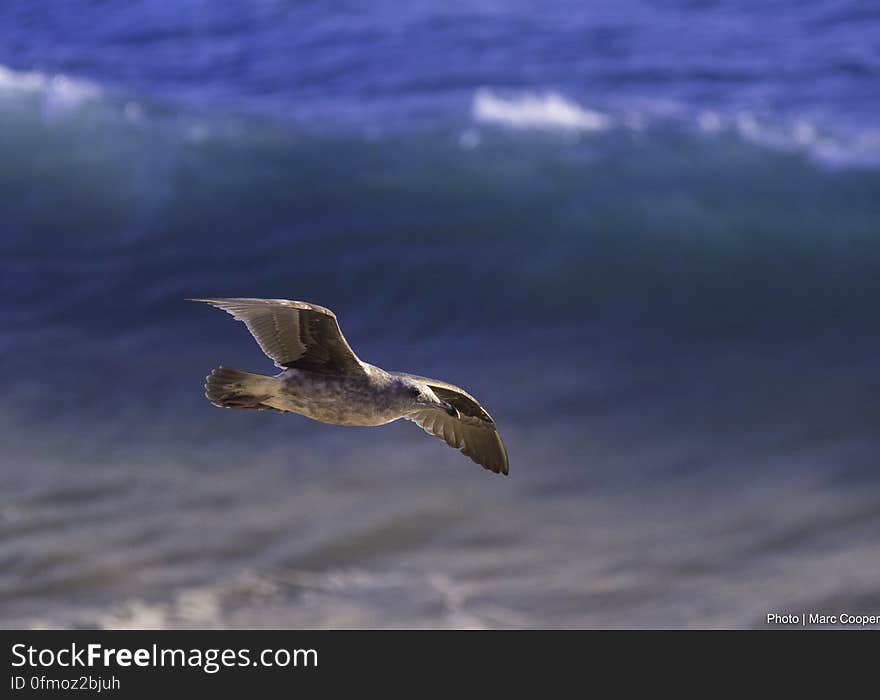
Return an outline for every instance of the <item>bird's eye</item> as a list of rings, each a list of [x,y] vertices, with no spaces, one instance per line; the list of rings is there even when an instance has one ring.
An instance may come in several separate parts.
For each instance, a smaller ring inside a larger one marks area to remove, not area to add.
[[[410,396],[417,397],[422,393],[420,389],[416,387],[413,387],[409,389]]]

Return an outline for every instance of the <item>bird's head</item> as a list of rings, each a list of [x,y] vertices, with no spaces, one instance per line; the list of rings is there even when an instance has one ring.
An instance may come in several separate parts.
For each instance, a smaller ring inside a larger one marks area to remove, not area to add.
[[[398,391],[403,399],[412,410],[421,410],[427,408],[441,409],[454,418],[460,417],[458,411],[450,404],[440,399],[427,383],[407,377],[401,377]]]

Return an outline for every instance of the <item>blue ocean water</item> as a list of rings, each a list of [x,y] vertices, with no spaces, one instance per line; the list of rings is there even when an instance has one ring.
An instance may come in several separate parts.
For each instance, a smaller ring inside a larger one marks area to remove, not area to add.
[[[863,2],[607,2],[221,3],[10,2],[0,6],[0,347],[4,384],[0,421],[0,624],[7,626],[203,627],[760,627],[767,612],[876,613],[880,600],[880,480],[878,470],[880,302],[880,14]],[[267,373],[273,369],[239,323],[182,299],[194,296],[260,296],[305,299],[334,309],[352,346],[365,361],[460,383],[487,404],[509,445],[511,477],[494,478],[409,423],[371,430],[334,428],[287,415],[217,410],[202,397],[202,378],[219,363]]]

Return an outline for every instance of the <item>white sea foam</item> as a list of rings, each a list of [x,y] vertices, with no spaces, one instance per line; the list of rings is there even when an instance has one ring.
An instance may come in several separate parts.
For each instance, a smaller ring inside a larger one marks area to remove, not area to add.
[[[477,122],[495,124],[517,129],[544,129],[570,132],[606,130],[612,128],[638,133],[648,129],[669,127],[691,129],[710,137],[733,133],[742,141],[779,151],[800,152],[816,162],[833,168],[850,166],[873,167],[880,165],[880,130],[862,130],[850,131],[804,116],[774,117],[744,109],[728,112],[712,109],[693,110],[684,104],[668,100],[644,100],[601,111],[590,109],[552,92],[530,92],[511,95],[503,95],[483,87],[474,94],[472,105],[472,118]],[[474,148],[481,143],[480,133],[470,128],[461,133],[458,145],[467,150]]]
[[[475,120],[488,123],[494,123],[521,129],[557,129],[587,131],[596,131],[608,128],[612,122],[608,116],[600,112],[585,108],[555,93],[527,93],[507,98],[501,96],[486,88],[477,91],[473,99],[472,112]]]
[[[248,625],[258,627],[371,627],[383,624],[381,616],[388,612],[374,606],[383,600],[405,601],[408,612],[397,609],[392,619],[398,624],[412,627],[427,626],[456,629],[481,629],[497,627],[525,627],[530,623],[527,618],[502,606],[472,601],[483,593],[480,584],[457,581],[446,573],[431,571],[415,574],[396,571],[368,571],[357,568],[322,572],[294,571],[272,576],[245,573],[205,585],[180,588],[159,600],[130,599],[119,601],[105,609],[82,608],[62,619],[31,618],[23,625],[29,629],[72,628],[93,625],[106,629],[220,628]],[[418,617],[425,608],[433,611],[431,619]]]
[[[831,167],[876,167],[880,162],[880,130],[861,130],[850,132],[845,130],[824,128],[804,117],[788,120],[777,120],[759,117],[747,111],[740,111],[730,122],[730,127],[745,141],[770,149],[803,153],[815,161]]]
[[[94,98],[101,94],[100,87],[86,80],[74,79],[62,74],[49,75],[36,71],[21,72],[12,70],[0,64],[0,90],[34,92],[50,95],[60,100],[76,102]]]
[[[50,75],[35,71],[14,71],[0,64],[0,97],[4,94],[25,94],[34,95],[41,99],[42,114],[45,119],[50,120],[60,115],[65,114],[96,98],[102,94],[100,88],[89,81],[74,79],[62,74]]]

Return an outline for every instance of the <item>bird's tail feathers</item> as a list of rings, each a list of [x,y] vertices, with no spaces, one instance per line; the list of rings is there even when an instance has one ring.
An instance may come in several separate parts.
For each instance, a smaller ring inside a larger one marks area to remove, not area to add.
[[[215,406],[232,408],[261,410],[272,407],[262,403],[273,396],[268,383],[275,378],[251,373],[233,368],[223,367],[218,367],[206,378],[205,395]]]

